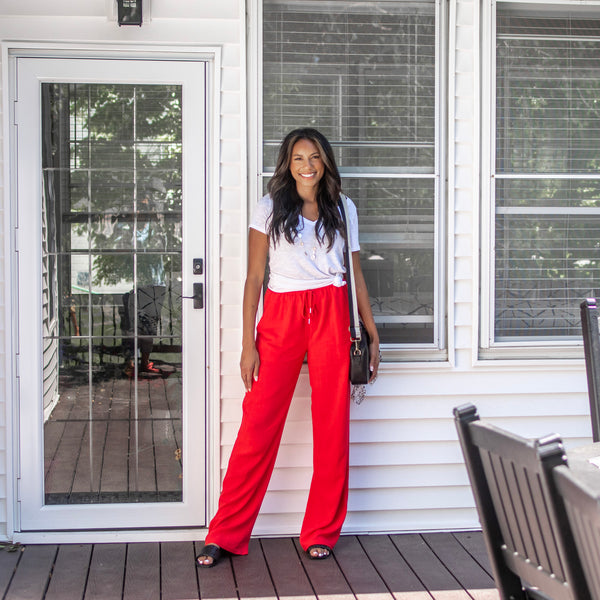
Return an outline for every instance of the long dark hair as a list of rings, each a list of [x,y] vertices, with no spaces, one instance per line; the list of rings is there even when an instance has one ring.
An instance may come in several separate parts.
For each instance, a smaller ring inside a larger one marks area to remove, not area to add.
[[[290,131],[281,144],[274,174],[267,187],[273,203],[273,212],[268,227],[268,233],[272,238],[275,246],[282,234],[289,243],[293,243],[298,234],[300,218],[304,202],[297,192],[296,183],[290,171],[291,156],[294,145],[299,141],[305,139],[310,141],[317,147],[324,165],[324,174],[318,184],[317,199],[319,215],[315,228],[317,239],[321,245],[327,240],[327,250],[331,249],[338,232],[345,238],[345,231],[341,217],[337,207],[341,186],[341,180],[332,148],[328,140],[318,130],[311,128],[303,128]]]

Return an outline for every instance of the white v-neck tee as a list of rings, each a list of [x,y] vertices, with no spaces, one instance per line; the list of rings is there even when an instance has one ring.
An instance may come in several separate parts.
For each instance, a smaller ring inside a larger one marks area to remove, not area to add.
[[[268,288],[275,292],[303,291],[333,285],[340,287],[345,285],[344,275],[346,271],[344,263],[344,238],[338,234],[332,247],[328,251],[327,240],[320,245],[315,232],[316,221],[311,221],[300,216],[298,234],[293,244],[289,243],[282,234],[276,246],[269,239],[269,279]],[[266,234],[273,209],[271,197],[267,195],[260,200],[255,208],[250,227]],[[350,236],[350,252],[360,251],[358,233],[358,219],[356,207],[348,197],[347,207]]]

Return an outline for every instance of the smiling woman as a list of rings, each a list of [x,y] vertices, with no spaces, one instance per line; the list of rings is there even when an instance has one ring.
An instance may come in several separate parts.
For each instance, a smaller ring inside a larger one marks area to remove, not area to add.
[[[331,144],[318,130],[306,128],[290,132],[281,144],[275,174],[269,185],[269,194],[260,201],[250,225],[248,271],[244,290],[241,376],[247,391],[243,405],[243,418],[224,481],[217,514],[211,522],[205,545],[196,560],[201,568],[213,567],[225,553],[246,554],[251,533],[272,473],[288,410],[304,358],[307,357],[311,386],[314,454],[313,477],[299,543],[312,559],[326,559],[338,539],[345,518],[348,492],[349,438],[349,353],[350,349],[348,296],[345,282],[344,249],[347,244],[353,253],[359,312],[371,338],[371,378],[376,378],[379,361],[379,340],[358,258],[358,237],[356,207],[349,201],[350,239],[346,239],[345,228],[338,208],[341,182]],[[268,258],[270,278],[264,301],[264,311],[255,332],[255,321]]]

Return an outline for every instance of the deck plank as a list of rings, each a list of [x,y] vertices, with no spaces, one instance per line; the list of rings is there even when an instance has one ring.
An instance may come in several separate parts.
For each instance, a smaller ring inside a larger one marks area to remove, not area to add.
[[[200,597],[204,600],[238,600],[238,596],[231,558],[225,556],[218,564],[211,568],[197,568],[198,585],[200,590]],[[194,557],[199,554],[205,542],[197,542],[195,545]]]
[[[324,598],[330,596],[335,596],[336,600],[355,600],[355,597],[335,558],[324,560],[314,560],[310,559],[300,546],[298,538],[294,538],[294,543],[299,554],[304,568],[311,583],[313,589],[318,598]]]
[[[423,538],[436,555],[474,600],[499,600],[499,595],[495,587],[494,581],[472,558],[464,548],[451,533],[433,533],[429,534],[423,534]]]
[[[431,596],[394,545],[387,535],[363,535],[358,537],[359,542],[388,588],[396,600],[430,600]]]
[[[392,595],[370,560],[364,549],[355,536],[342,536],[335,548],[335,558],[357,599],[380,600],[393,600]]]
[[[40,545],[36,546],[27,546],[23,552],[13,579],[4,600],[40,600],[46,590],[50,576],[51,571],[57,551],[57,545]]]
[[[233,570],[239,593],[240,600],[247,600],[260,598],[264,600],[275,600],[277,597],[261,547],[258,539],[251,539],[249,548],[249,552],[247,556],[233,556],[232,559]]]
[[[48,589],[44,600],[82,599],[84,594],[92,549],[92,545],[85,545],[67,544],[59,546],[58,554],[56,558],[54,568]]]
[[[147,600],[150,598],[160,598],[160,560],[159,543],[130,543],[127,548],[127,553],[124,590],[123,595],[123,600]]]
[[[195,551],[193,542],[162,542],[160,546],[161,580],[161,586],[162,600],[198,600],[199,597],[195,563]]]
[[[13,577],[19,561],[22,556],[22,552],[25,548],[21,548],[16,551],[8,551],[6,550],[0,551],[0,596],[2,599]]]
[[[431,550],[420,534],[399,534],[391,536],[393,542],[411,568],[423,583],[435,600],[471,600],[468,594],[450,572]]]
[[[85,600],[122,600],[123,585],[125,566],[126,544],[95,544],[93,549],[88,578],[88,582],[86,590]]]
[[[262,539],[261,544],[269,568],[276,592],[279,598],[294,598],[294,600],[315,600],[315,595],[312,588],[292,539],[287,538]]]
[[[487,551],[482,531],[468,531],[464,532],[457,532],[453,533],[454,536],[467,551],[472,558],[484,569],[489,576],[493,578],[493,572]]]

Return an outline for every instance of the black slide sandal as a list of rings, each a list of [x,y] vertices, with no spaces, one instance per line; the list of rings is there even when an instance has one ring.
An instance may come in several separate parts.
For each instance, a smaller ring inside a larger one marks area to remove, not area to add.
[[[204,568],[210,568],[215,566],[226,553],[223,549],[218,546],[214,544],[207,544],[202,548],[200,552],[196,557],[196,563],[197,567]],[[203,564],[198,561],[202,557],[206,557],[214,559],[211,563],[207,564]]]

